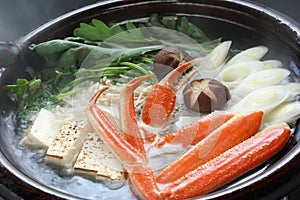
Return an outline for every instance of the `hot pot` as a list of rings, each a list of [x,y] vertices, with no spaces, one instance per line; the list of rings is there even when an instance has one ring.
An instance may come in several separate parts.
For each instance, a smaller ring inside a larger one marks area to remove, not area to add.
[[[15,112],[15,103],[9,96],[4,86],[15,81],[19,77],[26,77],[24,70],[26,66],[39,66],[44,61],[27,47],[31,44],[35,44],[56,38],[63,38],[71,35],[74,28],[78,27],[80,22],[89,22],[92,18],[97,18],[107,22],[121,22],[127,20],[143,20],[152,13],[158,12],[168,16],[188,16],[194,23],[199,25],[210,38],[221,37],[225,40],[232,40],[238,49],[242,49],[257,45],[264,45],[269,47],[273,58],[283,61],[284,66],[288,67],[296,79],[300,80],[300,25],[288,17],[274,10],[245,1],[231,0],[184,0],[164,1],[160,0],[148,1],[110,0],[112,1],[103,1],[74,11],[52,20],[23,37],[11,42],[0,43],[0,99],[1,107],[0,130],[0,156],[1,170],[23,189],[40,198],[51,199],[78,199],[78,196],[53,188],[40,182],[24,169],[11,147],[14,140],[9,139],[19,135],[14,128],[8,125],[7,117],[9,113]],[[207,199],[254,199],[258,198],[265,199],[276,199],[282,197],[300,185],[300,141],[299,124],[297,122],[293,136],[288,144],[277,156],[266,163],[258,170],[252,171],[235,184],[224,187],[203,197]],[[19,126],[17,122],[13,121],[13,127]]]

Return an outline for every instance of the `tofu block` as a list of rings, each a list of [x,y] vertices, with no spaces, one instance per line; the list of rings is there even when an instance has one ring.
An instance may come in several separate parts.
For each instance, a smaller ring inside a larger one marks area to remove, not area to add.
[[[61,128],[59,132],[56,136],[52,143],[49,147],[46,153],[46,161],[55,165],[61,166],[64,167],[72,167],[82,147],[86,136],[86,132],[84,130],[84,125],[77,123],[79,122],[71,121],[67,121]]]
[[[91,132],[87,136],[82,149],[75,163],[74,168],[74,173],[87,177],[94,180],[103,180],[107,179],[117,181],[123,179],[123,172],[121,164],[119,162],[109,150],[100,138],[97,133]]]
[[[53,113],[45,109],[41,109],[32,125],[29,129],[24,138],[20,141],[20,145],[23,146],[29,147],[35,149],[46,149],[50,146],[61,127],[63,123],[59,120],[57,118]]]

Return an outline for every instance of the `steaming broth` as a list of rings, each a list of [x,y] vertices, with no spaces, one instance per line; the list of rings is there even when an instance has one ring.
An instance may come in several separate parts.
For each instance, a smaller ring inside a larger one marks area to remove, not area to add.
[[[60,191],[84,198],[93,199],[113,199],[117,198],[122,199],[131,199],[135,198],[129,188],[127,183],[127,181],[123,187],[112,191],[101,183],[94,182],[79,176],[69,176],[69,170],[56,168],[45,164],[44,159],[45,151],[31,151],[18,145],[24,133],[27,129],[27,119],[23,119],[17,123],[21,124],[16,131],[16,135],[7,135],[8,140],[8,144],[12,144],[11,153],[14,157],[13,160],[15,160],[17,164],[24,172],[37,181],[55,188]],[[252,32],[239,27],[237,35],[238,35],[242,32],[247,32],[247,35],[250,35],[250,41],[243,36],[237,43],[233,40],[237,46],[241,47],[244,46],[248,46],[262,41],[252,37]],[[286,67],[290,60],[289,57],[286,53],[282,54],[282,52],[276,48],[276,50],[272,49],[273,58],[279,55],[277,59],[283,60]],[[7,122],[7,126],[9,130],[14,131],[16,120],[14,114],[12,113]],[[208,30],[214,26],[215,25],[210,25]],[[231,38],[228,34],[225,38]],[[291,66],[294,63],[290,62]],[[180,121],[177,123],[181,124]],[[246,42],[242,40],[247,40]],[[268,41],[263,43],[268,43]]]

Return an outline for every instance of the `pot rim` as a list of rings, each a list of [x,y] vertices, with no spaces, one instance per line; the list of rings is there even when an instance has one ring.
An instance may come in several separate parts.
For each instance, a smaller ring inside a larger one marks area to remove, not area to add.
[[[262,5],[258,3],[247,0],[216,0],[215,3],[208,0],[202,0],[193,2],[188,0],[170,0],[166,2],[173,3],[181,3],[185,4],[190,3],[198,3],[202,2],[206,4],[219,6],[219,2],[223,4],[225,2],[230,4],[227,5],[235,5],[233,4],[244,6],[250,9],[259,11],[267,15],[267,16],[277,20],[281,25],[290,27],[291,31],[295,33],[300,39],[300,22],[297,21],[289,16],[269,7]],[[15,40],[23,42],[28,40],[34,37],[44,30],[57,23],[73,16],[89,10],[97,8],[100,6],[108,6],[116,4],[116,5],[123,6],[128,3],[133,4],[130,6],[153,3],[162,3],[167,1],[161,0],[149,0],[143,1],[139,0],[135,1],[127,0],[104,0],[93,4],[82,7],[64,14],[53,19],[43,24],[27,34]]]

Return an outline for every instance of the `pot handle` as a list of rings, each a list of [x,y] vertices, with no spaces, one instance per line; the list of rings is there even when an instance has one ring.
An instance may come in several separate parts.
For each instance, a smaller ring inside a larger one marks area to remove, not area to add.
[[[20,52],[18,47],[16,43],[12,42],[0,42],[0,67],[8,68],[9,67],[15,66],[19,58],[19,54]]]

